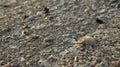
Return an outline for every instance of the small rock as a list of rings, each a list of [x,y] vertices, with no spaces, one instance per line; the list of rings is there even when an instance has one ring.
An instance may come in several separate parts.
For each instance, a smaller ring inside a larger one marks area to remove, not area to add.
[[[19,47],[16,45],[9,45],[9,46],[11,49],[15,49]]]
[[[43,28],[47,26],[46,25],[42,23],[43,24],[40,24],[36,26],[32,26],[31,29],[38,29],[38,30]]]
[[[59,8],[56,6],[54,6],[49,10],[52,10],[50,11],[55,10]]]
[[[82,57],[80,56],[75,56],[74,61],[77,62],[82,61]]]
[[[74,61],[77,62],[78,62],[79,58],[78,56],[75,56]]]
[[[102,9],[98,12],[100,13],[104,13],[105,11],[105,9]]]
[[[61,26],[63,24],[61,23],[56,23],[55,26]]]
[[[45,7],[44,10],[46,14],[49,13],[49,8]]]
[[[96,43],[95,39],[93,37],[89,36],[85,36],[80,38],[79,39],[77,42],[77,44],[81,46],[88,45],[95,45]]]
[[[47,37],[43,39],[45,40],[43,41],[48,42],[53,42],[54,39],[51,37]]]
[[[120,7],[120,2],[117,6],[118,10]]]
[[[29,16],[28,15],[24,15],[23,18],[24,19],[28,18]]]
[[[111,64],[115,67],[119,67],[120,65],[120,61],[111,61]]]
[[[85,7],[87,8],[83,11],[86,12],[90,10],[90,7],[88,6]]]
[[[102,19],[97,17],[96,20],[97,23],[101,24],[105,23]]]
[[[30,41],[34,39],[37,39],[39,36],[35,34],[32,34],[26,37],[27,41]]]
[[[37,63],[42,63],[44,61],[41,59],[37,61],[39,62]]]
[[[3,59],[3,56],[1,52],[0,53],[0,60]]]
[[[41,24],[37,26],[36,29],[41,29],[45,27],[47,25],[43,24]]]
[[[42,12],[38,11],[36,14],[37,16],[42,15]]]
[[[18,64],[16,64],[14,65],[13,63],[9,62],[6,62],[8,63],[3,66],[0,67],[22,67]]]
[[[22,30],[21,35],[22,36],[31,34],[27,31],[29,30]]]
[[[25,25],[21,28],[23,29],[30,28],[28,25]]]
[[[110,3],[112,4],[118,2],[120,0],[112,0]]]
[[[22,56],[20,59],[21,62],[24,62],[25,60],[24,56],[23,58]]]
[[[52,62],[56,62],[57,61],[57,57],[56,57],[52,55],[50,55],[47,59],[47,61]]]

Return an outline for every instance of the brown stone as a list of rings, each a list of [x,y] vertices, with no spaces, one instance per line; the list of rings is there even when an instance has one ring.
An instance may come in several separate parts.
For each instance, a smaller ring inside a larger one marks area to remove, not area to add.
[[[51,37],[47,37],[43,39],[45,40],[43,41],[48,42],[53,42],[54,39]]]
[[[26,37],[27,41],[30,41],[39,37],[39,36],[35,34],[32,34]]]
[[[120,67],[120,61],[111,61],[111,64],[115,67]]]

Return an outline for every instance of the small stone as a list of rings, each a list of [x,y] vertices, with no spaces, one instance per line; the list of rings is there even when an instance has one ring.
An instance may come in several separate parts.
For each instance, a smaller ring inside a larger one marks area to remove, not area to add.
[[[120,7],[120,2],[117,6],[118,10]]]
[[[11,66],[11,62],[6,62],[8,63],[1,67],[10,67]]]
[[[26,55],[26,58],[28,58],[32,55]]]
[[[98,12],[100,13],[104,13],[105,11],[105,9],[102,9]]]
[[[20,59],[21,62],[24,62],[25,60],[24,56],[23,58],[22,56]]]
[[[61,36],[66,37],[70,35],[71,34],[64,34]]]
[[[95,39],[93,37],[89,36],[85,36],[80,38],[79,39],[77,42],[77,44],[81,46],[88,45],[95,45],[96,43]]]
[[[0,61],[3,57],[2,53],[1,52],[0,55]]]
[[[71,52],[67,50],[64,51],[65,54],[69,54]]]
[[[44,41],[47,42],[53,42],[54,39],[50,37],[46,37],[45,39],[44,37]]]
[[[102,19],[97,17],[96,20],[97,23],[101,24],[105,23]]]
[[[28,35],[29,35],[29,34],[28,30],[22,30],[21,35],[21,36]]]
[[[29,28],[31,28],[27,25],[24,25],[22,28],[24,29]]]
[[[23,18],[24,19],[28,18],[29,16],[28,15],[24,15]]]
[[[59,8],[56,6],[54,6],[49,10],[52,10],[50,11],[55,10]]]
[[[110,4],[111,2],[111,4],[114,3],[118,2],[120,0],[111,0]]]
[[[30,65],[35,63],[35,60],[29,60],[29,63]]]
[[[44,10],[44,11],[46,14],[49,13],[49,8],[45,7]]]
[[[86,12],[90,10],[90,7],[86,6],[86,9],[83,11]]]
[[[30,41],[34,39],[37,39],[39,36],[35,34],[32,34],[26,37],[27,41]]]
[[[77,62],[82,61],[82,57],[80,56],[75,56],[74,61]]]
[[[45,27],[47,25],[43,24],[39,24],[41,25],[36,26],[36,29],[41,29]]]
[[[55,26],[61,26],[63,24],[61,23],[56,23]]]
[[[57,57],[56,57],[52,55],[50,55],[47,59],[48,62],[56,62],[57,61]]]
[[[11,49],[15,49],[19,47],[16,45],[9,45],[9,46]]]
[[[94,60],[91,65],[91,67],[95,67],[97,63],[97,62],[98,61]]]
[[[38,62],[38,63],[42,63],[44,61],[40,59]]]
[[[74,61],[77,62],[79,61],[79,57],[77,56],[75,56]]]
[[[119,67],[120,65],[120,61],[112,61],[111,64],[115,67]]]
[[[36,14],[38,17],[38,15],[42,15],[42,12],[38,11]]]

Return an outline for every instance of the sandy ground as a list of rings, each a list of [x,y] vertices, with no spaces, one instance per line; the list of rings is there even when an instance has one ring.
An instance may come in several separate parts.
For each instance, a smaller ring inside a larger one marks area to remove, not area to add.
[[[64,0],[0,0],[0,67],[120,67],[120,1],[118,0]]]

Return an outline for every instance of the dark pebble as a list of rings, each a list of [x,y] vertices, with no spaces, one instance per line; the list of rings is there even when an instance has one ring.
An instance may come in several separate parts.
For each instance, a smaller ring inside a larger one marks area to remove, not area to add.
[[[118,2],[120,0],[115,0],[111,1],[111,4],[114,3]]]
[[[0,5],[1,6],[5,8],[7,8],[11,6],[9,5],[5,4],[7,5]]]
[[[98,18],[96,18],[96,22],[100,24],[106,23],[102,20],[103,19]]]
[[[25,19],[29,17],[29,16],[26,15],[22,18]]]
[[[44,10],[47,15],[49,12],[49,8],[45,7]]]

